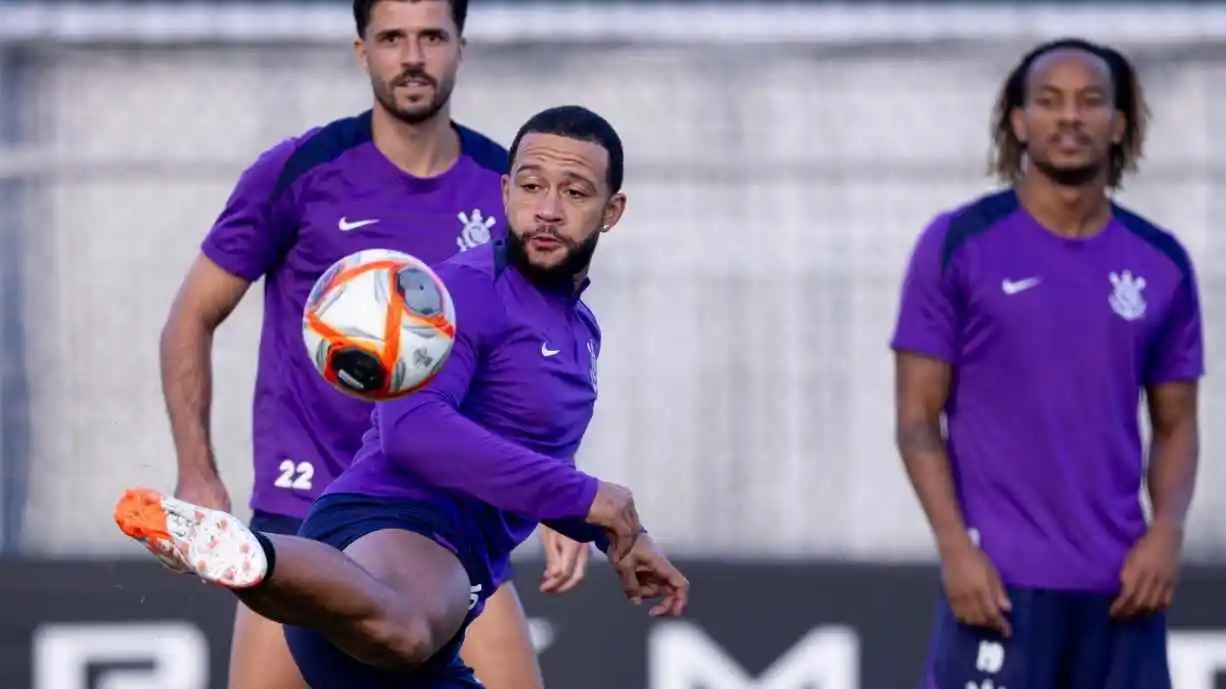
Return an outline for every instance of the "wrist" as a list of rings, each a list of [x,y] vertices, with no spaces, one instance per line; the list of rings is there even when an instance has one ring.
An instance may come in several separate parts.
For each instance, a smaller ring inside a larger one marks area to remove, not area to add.
[[[178,479],[181,481],[185,479],[189,480],[212,481],[220,480],[220,475],[211,455],[199,460],[180,461],[178,467]]]
[[[1158,531],[1181,538],[1183,537],[1185,526],[1184,520],[1173,515],[1155,515],[1149,526],[1149,531]]]
[[[960,554],[978,548],[977,540],[965,529],[956,529],[944,534],[938,534],[936,538],[939,556],[943,558],[947,556]]]

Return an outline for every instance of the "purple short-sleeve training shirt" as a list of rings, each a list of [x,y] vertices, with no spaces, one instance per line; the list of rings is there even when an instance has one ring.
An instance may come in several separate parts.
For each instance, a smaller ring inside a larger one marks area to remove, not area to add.
[[[1141,392],[1150,385],[1198,379],[1204,372],[1201,325],[1196,280],[1188,254],[1173,236],[1120,206],[1113,207],[1114,219],[1098,235],[1080,240],[1062,238],[1044,229],[1020,204],[1014,191],[993,194],[935,219],[918,240],[906,275],[892,348],[951,363],[955,373],[946,409],[948,449],[958,496],[965,518],[1008,584],[1025,587],[1098,591],[1116,591],[1124,558],[1146,528],[1140,497],[1144,461],[1138,418]]]

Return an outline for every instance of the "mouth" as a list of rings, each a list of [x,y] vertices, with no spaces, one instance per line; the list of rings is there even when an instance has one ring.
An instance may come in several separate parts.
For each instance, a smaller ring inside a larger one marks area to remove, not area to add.
[[[562,247],[563,243],[550,235],[541,234],[530,237],[526,242],[530,247],[543,252],[550,252]]]
[[[424,79],[411,79],[403,81],[397,83],[396,87],[413,90],[420,89],[429,89],[433,88],[433,83]]]
[[[1067,132],[1058,134],[1053,138],[1052,143],[1058,148],[1063,151],[1070,152],[1076,152],[1090,147],[1092,143],[1089,138],[1082,134],[1074,132]]]

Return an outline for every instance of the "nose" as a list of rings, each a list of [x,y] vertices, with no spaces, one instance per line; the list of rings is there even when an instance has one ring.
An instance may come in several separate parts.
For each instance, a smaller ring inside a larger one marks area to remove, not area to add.
[[[1066,123],[1073,124],[1080,123],[1082,112],[1081,106],[1077,102],[1070,100],[1063,105],[1059,112],[1059,118],[1062,123]]]
[[[560,197],[557,192],[552,192],[539,195],[535,211],[536,218],[540,221],[552,223],[560,222],[563,218],[562,211],[562,205]]]
[[[404,46],[401,56],[401,62],[403,67],[419,67],[424,66],[425,62],[424,50],[422,48],[421,42],[417,40],[408,40],[403,42]]]

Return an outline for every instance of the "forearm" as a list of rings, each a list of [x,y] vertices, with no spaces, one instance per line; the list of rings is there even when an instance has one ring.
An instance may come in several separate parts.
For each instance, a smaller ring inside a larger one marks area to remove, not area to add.
[[[967,527],[959,506],[945,445],[939,423],[925,420],[902,423],[898,426],[897,443],[910,480],[930,524],[939,550],[943,552],[969,544]]]
[[[211,356],[213,335],[210,329],[201,324],[172,320],[164,329],[160,344],[160,359],[163,394],[170,422],[180,473],[216,474],[216,468],[211,447],[210,418],[212,391],[212,375]]]
[[[383,451],[391,460],[433,486],[469,495],[496,507],[537,520],[586,518],[598,488],[598,481],[561,460],[538,454],[493,433],[461,415],[443,401],[421,396],[398,411],[385,406],[378,411]]]
[[[1199,449],[1197,422],[1193,419],[1187,419],[1165,432],[1155,432],[1151,441],[1147,482],[1155,521],[1169,524],[1181,530],[1184,526],[1194,493],[1198,463]]]

